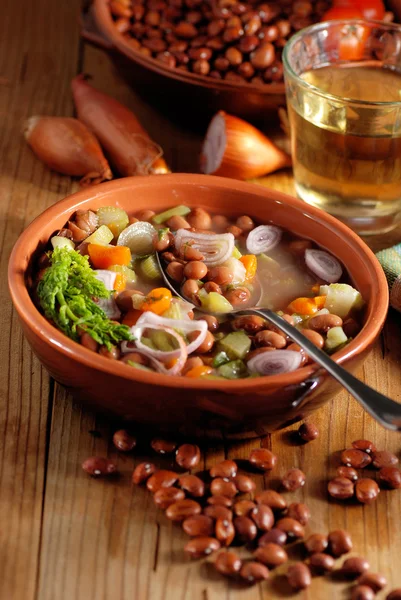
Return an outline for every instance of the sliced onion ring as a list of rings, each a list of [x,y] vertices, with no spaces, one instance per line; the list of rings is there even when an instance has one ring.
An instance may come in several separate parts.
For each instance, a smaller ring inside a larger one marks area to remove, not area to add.
[[[247,363],[248,370],[252,373],[268,376],[290,372],[298,369],[302,362],[302,356],[300,352],[289,350],[271,350],[256,355],[250,359]]]
[[[280,242],[282,234],[282,230],[278,227],[271,225],[261,225],[249,232],[246,242],[247,250],[252,254],[258,255],[270,251]]]
[[[187,353],[184,341],[175,331],[165,327],[164,330],[175,338],[178,342],[180,346],[179,350],[180,354],[175,364],[170,368],[166,368],[165,365],[154,357],[154,352],[152,349],[148,348],[144,350],[140,348],[132,348],[128,351],[131,353],[136,352],[147,357],[157,372],[167,375],[179,375],[187,359]]]
[[[305,262],[308,268],[319,278],[329,283],[334,283],[338,282],[342,274],[342,267],[339,261],[326,251],[315,249],[307,249],[305,252]]]
[[[117,273],[112,271],[100,269],[101,270],[94,270],[94,274],[96,278],[104,284],[107,290],[112,291],[114,290],[114,286],[117,275]]]
[[[175,246],[178,251],[184,243],[194,242],[190,245],[201,252],[204,257],[203,262],[210,267],[217,266],[221,264],[231,257],[234,249],[234,244],[235,240],[233,234],[229,233],[221,234],[210,234],[191,232],[186,229],[179,229],[176,234],[175,239]]]
[[[170,351],[152,350],[140,341],[145,329],[178,330],[188,333],[198,331],[199,335],[187,347],[181,336],[178,337],[184,342],[186,354],[190,354],[196,350],[203,342],[206,336],[208,328],[206,320],[189,320],[185,319],[179,320],[161,317],[149,311],[147,311],[140,317],[135,325],[131,328],[131,332],[135,340],[135,347],[150,353],[155,358],[163,361],[167,361],[180,356],[181,352],[180,348]],[[125,353],[133,351],[132,345],[128,347],[128,342],[121,343],[121,351]]]

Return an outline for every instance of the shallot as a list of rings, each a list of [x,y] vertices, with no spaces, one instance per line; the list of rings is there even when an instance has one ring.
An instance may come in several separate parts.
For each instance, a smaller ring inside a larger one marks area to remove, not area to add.
[[[232,233],[218,234],[197,233],[184,229],[179,229],[176,234],[175,239],[175,246],[178,252],[183,244],[190,244],[192,248],[198,250],[203,256],[203,262],[209,267],[220,265],[231,257],[234,249],[234,237]]]
[[[213,118],[206,133],[201,156],[201,170],[205,173],[240,179],[249,179],[262,176],[282,168],[291,166],[291,157],[280,149],[260,131],[245,121],[220,111]]]
[[[34,116],[25,121],[24,134],[26,140],[38,158],[43,161],[46,165],[57,172],[72,176],[81,176],[81,185],[97,184],[103,181],[112,179],[112,174],[109,165],[95,136],[84,124],[75,118]]]
[[[282,230],[276,226],[268,225],[260,225],[251,231],[248,236],[246,242],[247,250],[252,254],[258,255],[259,254],[265,253],[273,249],[280,242],[282,235]]]
[[[129,109],[113,98],[97,90],[87,83],[83,74],[73,78],[72,85],[73,96],[79,119],[83,122],[95,133],[113,165],[121,176],[164,174],[170,172],[163,157],[163,152],[159,145],[153,142],[134,114]]]
[[[329,283],[337,283],[342,274],[342,267],[338,260],[328,253],[322,250],[312,249],[307,249],[305,252],[305,262],[307,266],[316,276]]]
[[[299,368],[302,362],[302,357],[301,353],[290,350],[281,350],[279,349],[261,353],[256,355],[250,359],[247,363],[248,370],[252,373],[263,375],[273,375],[285,373],[293,371]]]

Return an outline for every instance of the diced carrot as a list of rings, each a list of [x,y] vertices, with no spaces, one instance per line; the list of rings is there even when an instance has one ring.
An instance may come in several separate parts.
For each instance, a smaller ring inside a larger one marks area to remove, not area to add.
[[[303,297],[293,300],[288,306],[287,311],[289,314],[296,313],[302,315],[312,315],[318,311],[318,309],[314,301],[314,298],[308,298]]]
[[[166,311],[170,306],[172,298],[172,295],[169,289],[165,288],[156,288],[150,291],[145,298],[141,308],[142,312],[148,311],[152,312],[156,314],[160,315]]]
[[[318,309],[319,310],[321,310],[323,308],[324,308],[326,301],[326,296],[324,295],[320,296],[316,296],[314,299],[315,304]]]
[[[123,291],[126,287],[126,283],[127,279],[125,274],[121,272],[117,272],[116,274],[116,278],[114,284],[114,290],[119,292]]]
[[[134,326],[139,318],[142,314],[141,310],[132,309],[126,313],[122,321],[122,324],[126,325],[129,327]]]
[[[116,265],[123,265],[128,266],[131,261],[131,252],[129,248],[124,246],[107,246],[89,243],[88,246],[88,252],[91,262],[95,269],[106,269],[111,266]]]
[[[189,370],[185,375],[187,377],[195,378],[200,377],[211,374],[214,370],[210,367],[205,365],[199,365]]]
[[[179,358],[173,358],[171,359],[165,363],[167,368],[172,368],[177,363],[178,359]]]
[[[245,267],[246,269],[246,281],[249,282],[253,280],[256,274],[257,266],[257,259],[255,255],[251,254],[249,255],[244,255],[239,259]]]
[[[320,290],[320,284],[313,285],[311,289],[314,294],[318,294]]]

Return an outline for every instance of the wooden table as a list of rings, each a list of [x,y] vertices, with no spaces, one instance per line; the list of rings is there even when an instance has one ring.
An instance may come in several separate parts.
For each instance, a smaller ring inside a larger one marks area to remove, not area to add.
[[[75,404],[41,367],[25,341],[10,302],[6,284],[7,260],[14,242],[27,224],[48,206],[78,188],[77,183],[49,171],[33,155],[21,137],[22,122],[34,114],[73,115],[69,81],[80,70],[93,74],[95,86],[112,94],[132,108],[163,147],[174,171],[195,171],[201,138],[169,122],[164,116],[148,106],[119,78],[106,54],[80,42],[78,22],[80,0],[3,1],[0,25],[0,162],[2,169],[0,192],[1,287],[0,292],[0,398],[0,597],[5,600],[196,600],[279,598],[290,595],[280,576],[256,588],[246,589],[222,579],[207,563],[189,562],[182,553],[185,535],[156,510],[148,492],[131,486],[130,478],[134,465],[143,458],[142,451],[131,456],[118,456],[110,441],[115,425]],[[392,586],[401,586],[400,558],[401,548],[400,520],[401,492],[384,492],[371,507],[327,501],[326,482],[335,472],[339,452],[357,438],[368,437],[380,447],[400,453],[400,437],[381,428],[344,392],[313,416],[322,433],[317,441],[302,447],[292,444],[288,430],[272,435],[271,446],[280,461],[275,477],[295,465],[307,473],[307,485],[291,497],[309,503],[312,513],[309,531],[326,531],[343,526],[351,532],[356,552],[368,558],[373,571],[385,573]],[[390,313],[383,335],[359,375],[364,381],[394,398],[401,398],[400,341],[400,316]],[[114,482],[89,479],[81,470],[80,463],[91,454],[108,455],[116,459],[122,476]],[[260,446],[260,440],[231,444],[221,444],[205,449],[203,469],[225,457],[246,458],[251,448]],[[297,597],[321,600],[346,598],[343,583],[316,577],[311,588]],[[264,183],[290,193],[294,190],[289,172],[268,177]],[[401,239],[401,229],[370,242],[376,250]],[[278,482],[258,476],[259,489]]]

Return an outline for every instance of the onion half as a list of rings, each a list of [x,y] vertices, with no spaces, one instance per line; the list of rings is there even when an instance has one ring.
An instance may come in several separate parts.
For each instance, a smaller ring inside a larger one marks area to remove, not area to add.
[[[271,350],[256,355],[247,362],[247,366],[250,372],[253,373],[267,376],[285,373],[293,371],[299,368],[302,362],[302,357],[301,353],[290,350]]]
[[[305,252],[305,262],[308,268],[319,278],[329,283],[334,283],[338,282],[342,274],[342,267],[339,261],[326,251],[315,249],[307,249]]]
[[[231,257],[234,249],[235,239],[232,233],[216,234],[210,234],[191,232],[186,229],[179,229],[176,234],[175,239],[175,246],[178,252],[183,244],[192,242],[191,246],[201,252],[204,257],[203,261],[207,266],[211,267],[220,265]]]
[[[271,225],[261,225],[249,232],[246,242],[247,251],[256,255],[268,252],[278,245],[282,236],[282,230],[278,227]]]

